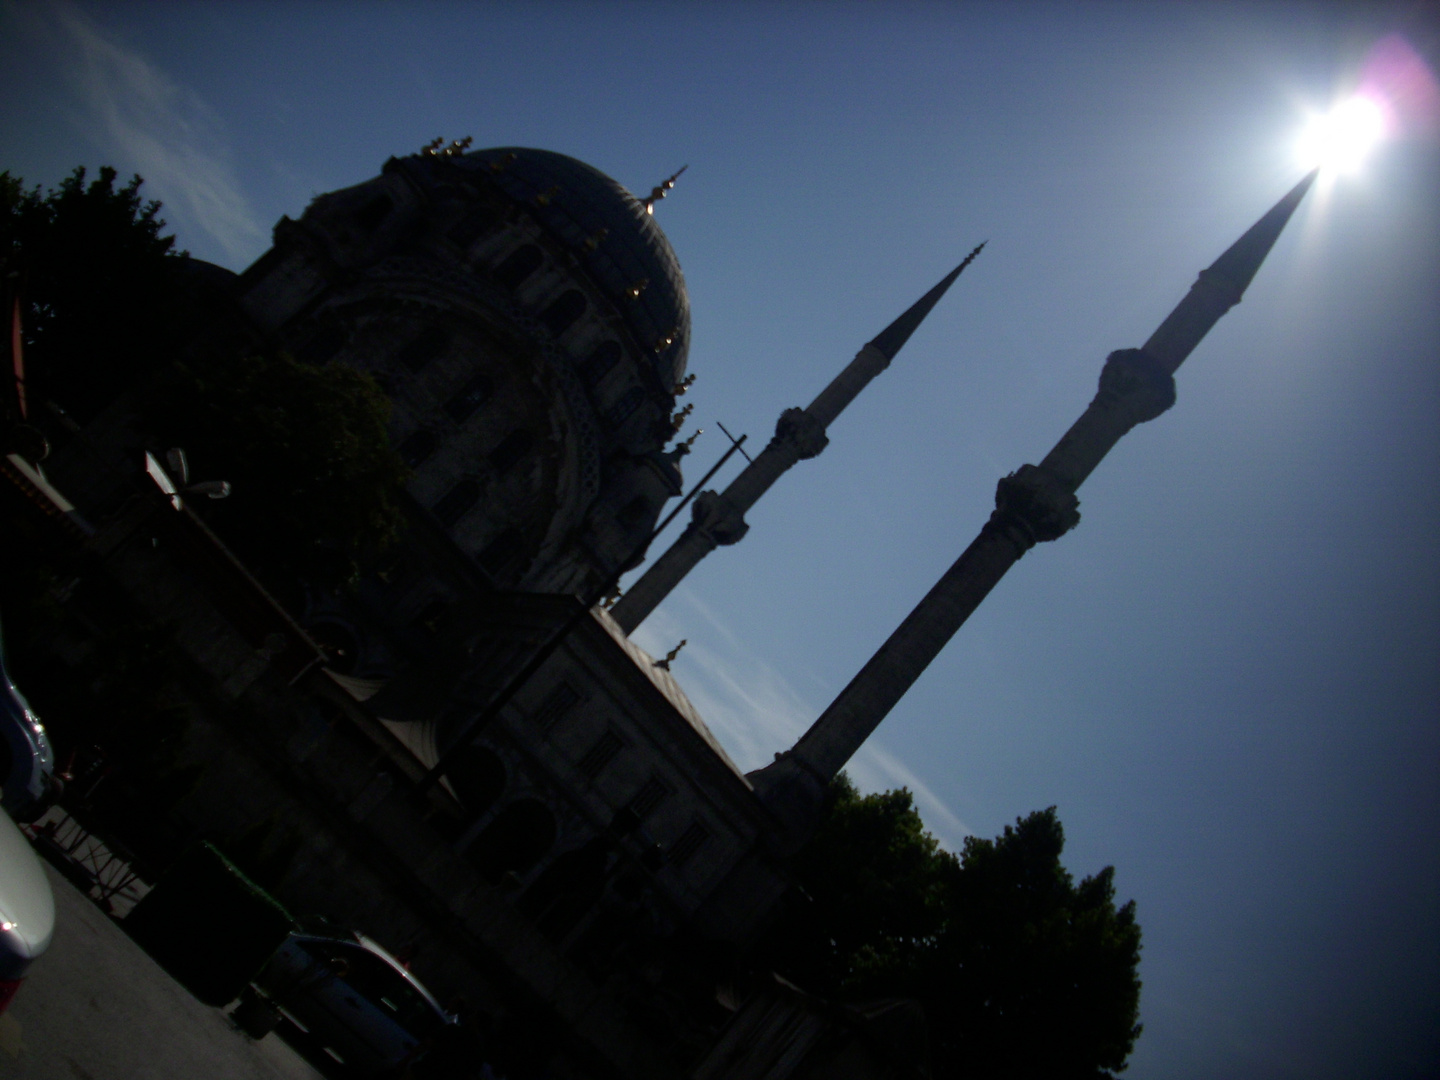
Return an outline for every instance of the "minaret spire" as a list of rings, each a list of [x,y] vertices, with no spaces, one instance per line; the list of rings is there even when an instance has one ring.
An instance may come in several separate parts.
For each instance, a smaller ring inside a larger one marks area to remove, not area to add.
[[[1208,269],[1142,348],[1112,352],[1102,371],[1098,393],[1078,420],[1038,466],[1025,465],[998,483],[995,510],[978,536],[790,751],[748,777],[781,824],[775,845],[782,853],[796,850],[812,832],[828,784],[1014,563],[1037,542],[1057,539],[1080,521],[1075,491],[1114,444],[1135,425],[1161,415],[1175,400],[1173,373],[1217,320],[1239,300],[1312,181],[1314,172],[1302,180]]]
[[[935,304],[985,245],[980,244],[936,286],[858,352],[854,359],[805,409],[793,408],[782,413],[770,444],[732,482],[723,493],[704,491],[695,500],[691,525],[609,611],[626,634],[630,634],[715,546],[737,543],[749,528],[743,516],[784,472],[800,460],[817,456],[828,443],[826,429],[877,374],[884,370]]]

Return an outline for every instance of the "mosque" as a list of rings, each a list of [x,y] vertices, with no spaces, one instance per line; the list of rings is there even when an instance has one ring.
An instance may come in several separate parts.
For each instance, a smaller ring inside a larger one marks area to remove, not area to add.
[[[807,407],[784,410],[771,439],[724,490],[695,494],[684,533],[653,559],[646,548],[668,503],[682,496],[690,313],[682,270],[652,211],[675,177],[639,199],[591,166],[553,152],[519,148],[470,150],[468,140],[389,160],[375,179],[316,198],[298,219],[278,222],[271,250],[222,286],[255,340],[315,364],[344,364],[373,375],[392,403],[390,438],[409,467],[406,532],[349,593],[313,592],[292,612],[268,599],[212,603],[168,584],[164,550],[202,551],[204,542],[144,543],[158,529],[200,529],[164,507],[113,514],[91,542],[140,602],[182,627],[225,700],[191,743],[211,772],[177,812],[213,833],[272,816],[290,828],[296,850],[277,892],[295,910],[325,911],[395,944],[413,945],[425,979],[533,1032],[555,1076],[817,1075],[806,1038],[836,1047],[833,1022],[805,1024],[806,1006],[717,984],[717,958],[754,941],[792,885],[786,862],[813,828],[826,786],[1004,573],[1033,544],[1057,538],[1079,521],[1075,490],[1119,437],[1174,403],[1174,369],[1245,288],[1314,176],[1306,178],[1211,267],[1145,346],[1110,355],[1095,400],[1045,460],[1000,480],[995,512],[966,551],[795,747],[748,775],[729,758],[668,668],[628,637],[702,558],[745,536],[745,514],[788,468],[823,451],[830,423],[892,359],[978,251],[861,349]],[[244,572],[211,551],[209,578],[240,582]],[[62,451],[50,470],[58,486],[84,487]],[[616,601],[614,582],[647,559],[646,571]],[[900,1075],[875,1063],[855,1075]],[[853,1047],[880,1045],[857,1027]]]
[[[633,862],[643,876],[657,925],[687,925],[707,936],[742,944],[753,936],[787,886],[762,799],[711,733],[668,669],[627,636],[707,551],[744,535],[744,512],[787,467],[824,449],[828,422],[884,367],[965,266],[961,265],[862,351],[810,408],[786,410],[770,443],[725,492],[700,495],[684,539],[607,612],[596,593],[639,562],[666,502],[682,494],[683,442],[667,450],[683,422],[690,316],[681,268],[652,211],[673,177],[641,201],[590,166],[552,152],[514,148],[473,151],[454,145],[388,162],[379,178],[317,199],[299,220],[277,225],[274,247],[238,278],[238,302],[269,342],[313,363],[345,363],[375,376],[393,403],[391,437],[410,469],[410,534],[366,579],[358,597],[314,596],[301,621],[332,652],[329,675],[434,774],[463,809],[466,825],[457,845],[491,882],[518,881],[521,902],[563,948],[585,936],[618,865]],[[505,685],[544,643],[555,652],[517,686]]]

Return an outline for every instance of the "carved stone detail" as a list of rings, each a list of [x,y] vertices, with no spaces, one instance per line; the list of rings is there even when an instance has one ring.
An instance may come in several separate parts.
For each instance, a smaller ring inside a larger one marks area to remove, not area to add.
[[[773,444],[783,444],[794,448],[800,461],[818,456],[828,444],[825,426],[815,417],[805,410],[797,407],[784,410],[777,423]]]
[[[1107,359],[1100,376],[1098,392],[1093,402],[1094,406],[1119,415],[1128,429],[1140,423],[1154,419],[1170,408],[1176,402],[1176,390],[1173,375],[1156,359],[1139,348],[1113,351]]]
[[[716,544],[729,546],[739,542],[748,530],[748,523],[744,521],[743,513],[724,495],[711,491],[703,491],[695,499],[692,509],[692,522],[690,528],[708,537]]]
[[[1056,540],[1080,522],[1079,501],[1075,494],[1047,471],[1037,466],[1027,464],[997,483],[996,506],[988,526],[1001,532],[1014,543],[1022,554],[1036,543]]]

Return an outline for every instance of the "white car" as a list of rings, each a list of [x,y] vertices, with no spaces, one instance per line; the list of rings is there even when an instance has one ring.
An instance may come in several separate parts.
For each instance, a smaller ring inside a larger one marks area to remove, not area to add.
[[[282,1021],[288,1021],[309,1043],[345,1069],[346,1075],[367,1076],[390,1070],[406,1061],[419,1044],[427,1041],[454,1020],[421,983],[378,943],[360,933],[348,938],[292,932],[260,972],[232,1014],[237,1026],[258,1038]]]
[[[5,812],[0,811],[0,1012],[4,1011],[19,988],[31,964],[44,953],[52,937],[55,920],[54,898],[44,869],[25,836]]]

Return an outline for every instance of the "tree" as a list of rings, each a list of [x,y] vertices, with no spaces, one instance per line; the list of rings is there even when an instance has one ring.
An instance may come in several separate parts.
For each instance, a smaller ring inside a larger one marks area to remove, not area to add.
[[[931,1015],[937,1070],[957,1076],[1107,1077],[1123,1069],[1141,1029],[1138,1023],[1140,933],[1133,900],[1116,909],[1112,866],[1076,884],[1060,862],[1065,836],[1053,806],[1020,819],[995,840],[966,839],[959,869],[947,887],[944,922],[917,975],[922,997]]]
[[[1121,1071],[1138,1035],[1140,933],[1133,901],[1116,909],[1111,866],[1077,884],[1060,863],[1064,831],[1053,807],[1018,820],[995,840],[968,838],[958,859],[925,831],[908,790],[861,796],[843,774],[831,787],[823,823],[795,865],[805,900],[792,909],[766,940],[763,953],[776,969],[806,989],[845,1001],[893,995],[917,998],[926,1010],[935,1075],[956,1078],[1021,1077],[1102,1078]]]
[[[7,272],[19,274],[31,397],[55,399],[83,423],[140,376],[155,369],[174,349],[179,326],[175,281],[183,255],[174,251],[174,237],[161,234],[165,224],[158,216],[160,203],[140,199],[140,176],[117,188],[115,169],[106,167],[87,185],[85,168],[78,168],[49,193],[24,188],[22,181],[8,172],[0,173],[0,256]]]
[[[234,275],[176,252],[159,216],[160,202],[142,200],[140,176],[118,187],[114,168],[104,167],[89,184],[81,167],[48,192],[30,189],[8,172],[0,173],[0,258],[20,276],[30,401],[55,401],[83,425],[124,392],[131,393],[155,449],[185,446],[199,479],[229,479],[235,493],[224,502],[191,501],[267,583],[292,597],[298,581],[329,588],[353,578],[359,558],[388,545],[402,526],[398,500],[407,472],[387,437],[389,401],[371,377],[337,364],[314,366],[257,346],[224,286]]]
[[[403,521],[397,497],[408,472],[388,439],[389,401],[371,376],[338,364],[315,366],[283,354],[236,356],[210,354],[203,363],[174,363],[148,399],[152,427],[165,444],[185,446],[198,476],[229,479],[235,494],[204,509],[219,533],[266,577],[333,587],[354,578],[360,558],[387,546],[398,535]]]

